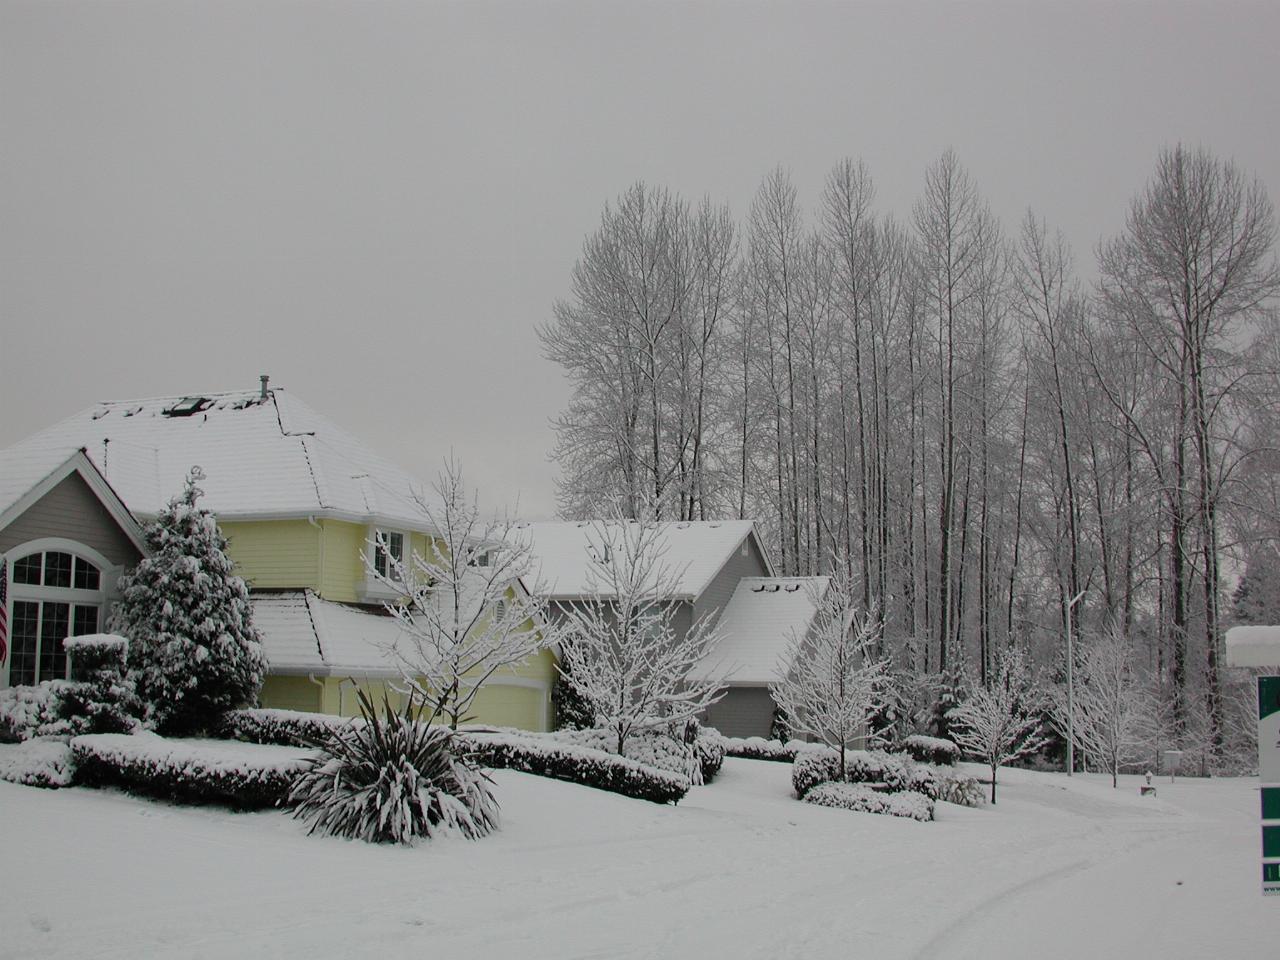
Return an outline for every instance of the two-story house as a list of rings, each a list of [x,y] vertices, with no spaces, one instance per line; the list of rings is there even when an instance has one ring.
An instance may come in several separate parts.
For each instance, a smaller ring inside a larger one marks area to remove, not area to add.
[[[0,684],[37,682],[65,672],[65,661],[47,652],[60,647],[63,606],[51,606],[49,618],[28,626],[25,594],[50,594],[45,583],[28,584],[34,556],[45,566],[69,556],[71,580],[81,583],[77,557],[103,571],[95,590],[68,600],[71,619],[93,607],[96,623],[105,622],[115,581],[143,552],[133,520],[150,521],[180,490],[192,465],[203,468],[201,505],[216,513],[238,571],[249,585],[270,668],[261,696],[265,706],[348,714],[356,711],[353,683],[380,693],[400,674],[385,652],[400,634],[383,604],[396,597],[368,573],[386,560],[373,546],[379,533],[397,557],[425,551],[433,532],[419,503],[431,490],[286,391],[269,387],[265,377],[259,390],[98,403],[0,453],[0,516],[14,515],[0,540],[10,591],[6,612],[25,631],[35,630],[37,670],[16,670],[11,656],[0,665]],[[483,688],[476,703],[476,717],[486,723],[545,730],[551,722],[550,694],[554,673],[554,655],[546,650],[514,670],[499,671]],[[103,515],[112,500],[126,507],[113,534]],[[87,610],[77,615],[76,598]]]

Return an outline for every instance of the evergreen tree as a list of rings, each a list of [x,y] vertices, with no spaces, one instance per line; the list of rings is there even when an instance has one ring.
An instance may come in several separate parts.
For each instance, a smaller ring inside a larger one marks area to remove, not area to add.
[[[196,485],[205,475],[193,466],[183,493],[171,501],[145,533],[152,556],[143,559],[121,584],[123,598],[114,614],[113,631],[129,638],[128,664],[146,720],[163,733],[181,733],[205,728],[220,713],[255,700],[267,665],[258,633],[253,626],[245,581],[232,573],[232,562],[226,554],[227,543],[212,513],[195,505],[202,492]]]

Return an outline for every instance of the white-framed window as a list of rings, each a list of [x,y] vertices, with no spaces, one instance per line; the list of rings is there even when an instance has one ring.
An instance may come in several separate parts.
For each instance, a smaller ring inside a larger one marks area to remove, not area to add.
[[[389,556],[397,563],[403,564],[405,557],[404,547],[406,538],[403,532],[379,529],[375,533],[373,545],[373,566],[376,573],[380,576],[388,577],[394,575],[394,571],[390,569],[393,565],[387,561]]]
[[[64,642],[67,637],[95,633],[100,630],[105,598],[103,569],[100,563],[60,544],[56,549],[17,548],[6,561],[11,563],[8,582],[9,640],[8,681],[10,685],[33,685],[45,680],[62,679],[67,676],[67,658]]]

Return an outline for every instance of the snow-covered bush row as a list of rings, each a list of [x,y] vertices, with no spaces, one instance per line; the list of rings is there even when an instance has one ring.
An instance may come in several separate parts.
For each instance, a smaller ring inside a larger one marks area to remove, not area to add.
[[[952,741],[940,738],[916,734],[907,737],[896,747],[918,761],[940,765],[954,766],[960,758],[960,748]]]
[[[975,780],[954,770],[918,763],[903,755],[894,755],[879,751],[847,751],[844,781],[850,783],[879,783],[894,791],[912,791],[936,800],[940,799],[972,806],[982,802]],[[803,799],[810,790],[819,784],[839,780],[839,754],[832,749],[807,752],[796,758],[792,774],[792,783],[797,796]]]
[[[361,721],[357,719],[307,712],[264,708],[245,708],[225,712],[211,732],[217,737],[259,744],[272,744],[290,746],[308,746],[326,739],[333,733]]]
[[[294,784],[287,799],[294,808],[294,816],[311,822],[311,831],[371,842],[410,844],[420,838],[454,833],[473,840],[497,829],[500,809],[491,789],[491,780],[467,758],[459,757],[451,729],[417,722],[414,697],[402,713],[393,709],[385,697],[380,711],[364,691],[358,693],[363,723],[349,725],[328,739],[317,761]]]
[[[51,788],[70,786],[74,780],[75,768],[70,747],[62,739],[29,739],[22,743],[0,746],[0,779],[26,785]]]
[[[794,739],[785,743],[776,739],[771,740],[758,737],[741,738],[723,737],[726,755],[730,757],[793,763],[800,753],[824,750],[823,745]]]
[[[314,764],[315,752],[291,747],[235,743],[221,741],[166,739],[151,733],[133,734],[98,734],[75,737],[71,741],[78,783],[92,786],[113,785],[130,791],[182,802],[223,804],[243,810],[276,805],[285,799],[294,781]]]
[[[496,732],[460,731],[455,737],[458,746],[481,766],[510,769],[577,783],[657,803],[677,803],[688,791],[692,783],[686,776],[650,766],[634,760],[587,747],[555,741],[549,738]]]
[[[72,732],[71,725],[61,718],[61,702],[63,693],[70,683],[65,680],[42,681],[37,686],[18,686],[0,690],[0,742],[18,742],[37,737],[65,736]]]
[[[700,731],[692,744],[686,743],[661,730],[651,730],[633,734],[627,739],[623,756],[640,763],[686,777],[693,785],[702,785],[713,779],[723,765],[724,753],[719,734],[712,731]],[[616,735],[611,729],[590,729],[560,730],[547,736],[557,741],[590,748],[615,755]]]
[[[913,792],[880,792],[862,784],[827,782],[816,786],[805,795],[804,801],[817,805],[878,814],[883,814],[923,821],[931,821],[934,817],[934,801],[926,796]]]
[[[641,762],[587,747],[558,741],[564,730],[553,736],[506,728],[462,728],[453,739],[460,753],[471,756],[482,766],[514,769],[543,776],[570,781],[660,803],[675,802],[684,796],[691,784],[685,775],[651,767]],[[363,721],[321,714],[271,709],[242,709],[227,712],[217,730],[219,736],[260,743],[306,746],[326,738],[329,734]]]

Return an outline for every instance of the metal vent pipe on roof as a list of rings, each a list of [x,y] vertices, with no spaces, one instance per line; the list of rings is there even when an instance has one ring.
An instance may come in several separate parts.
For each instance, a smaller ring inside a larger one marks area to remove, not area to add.
[[[268,391],[269,375],[265,374],[260,375],[260,399],[265,400],[268,396]]]

